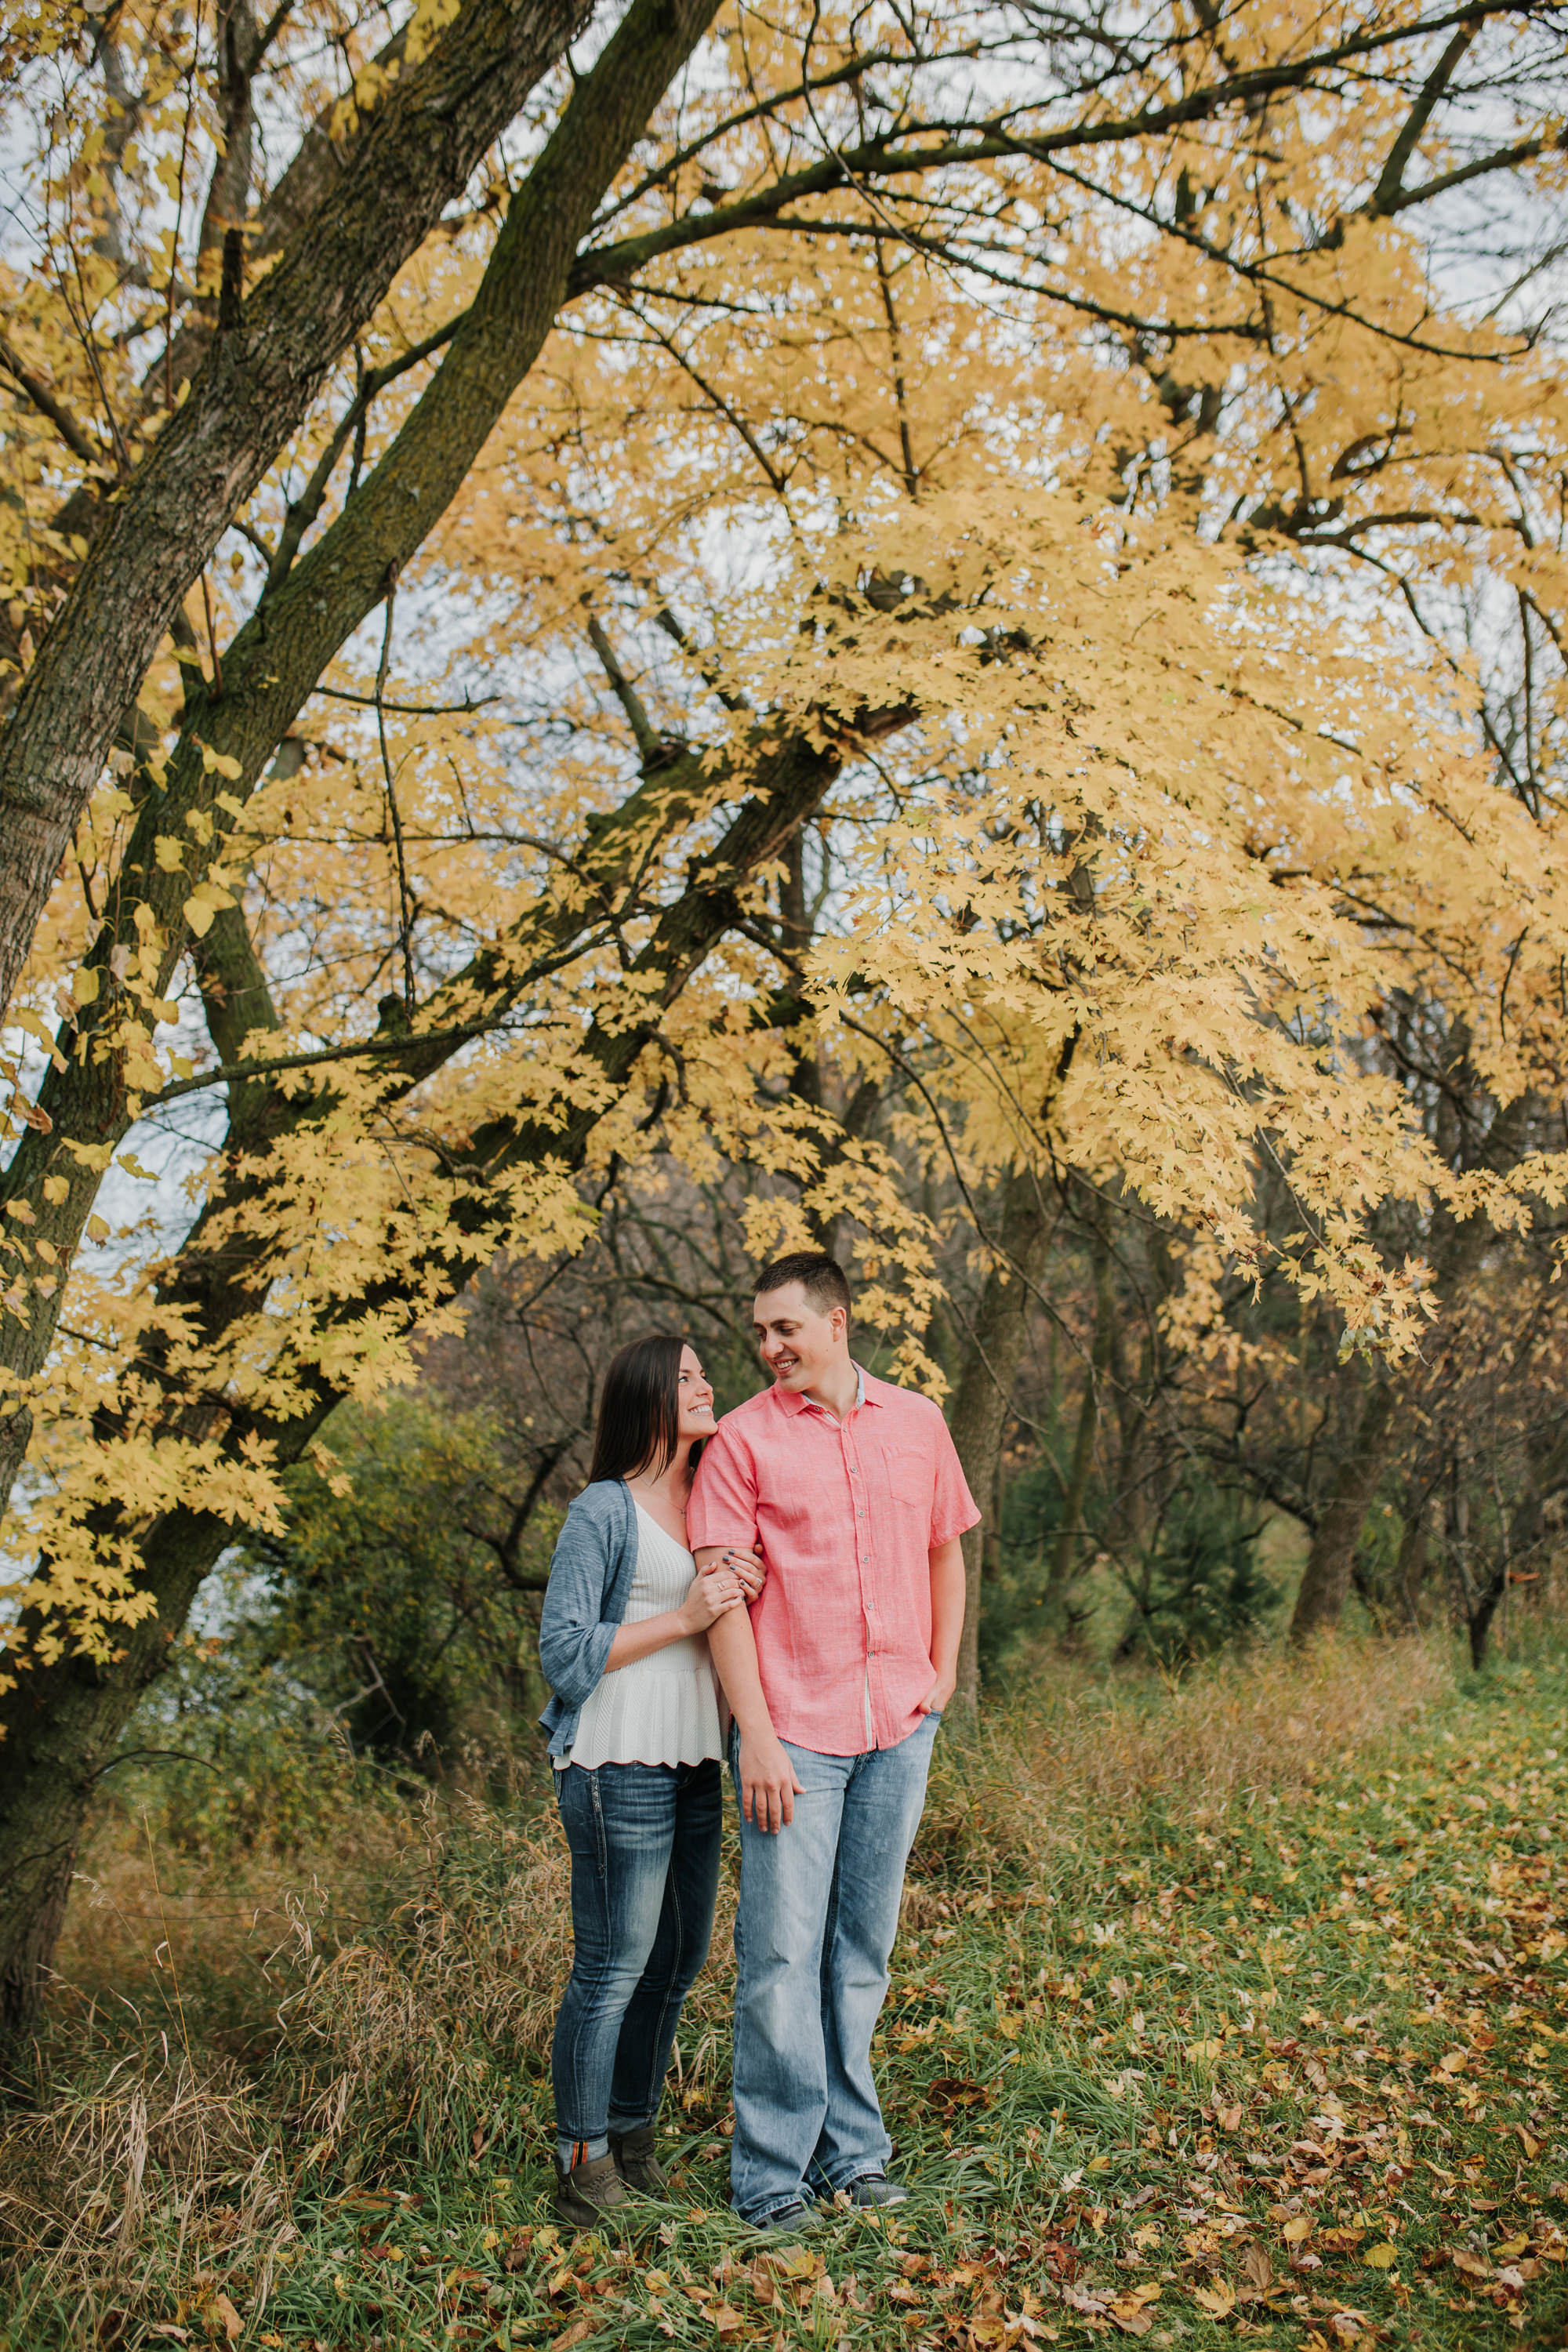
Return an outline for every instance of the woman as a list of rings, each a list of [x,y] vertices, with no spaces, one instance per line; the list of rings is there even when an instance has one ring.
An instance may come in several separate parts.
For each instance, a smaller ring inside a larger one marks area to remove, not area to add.
[[[718,1883],[721,1818],[720,1707],[705,1633],[714,1620],[761,1591],[763,1573],[753,1554],[729,1552],[700,1578],[686,1543],[685,1511],[696,1454],[715,1428],[711,1391],[693,1349],[663,1334],[625,1347],[607,1368],[588,1486],[572,1504],[554,1553],[542,1613],[539,1653],[553,1696],[541,1720],[548,1734],[558,1802],[571,1853],[574,1960],[555,2027],[552,2063],[557,2126],[555,2210],[571,2225],[588,2228],[626,2201],[628,2188],[662,2196],[668,2187],[656,2159],[654,2126],[682,2004],[707,1953]]]

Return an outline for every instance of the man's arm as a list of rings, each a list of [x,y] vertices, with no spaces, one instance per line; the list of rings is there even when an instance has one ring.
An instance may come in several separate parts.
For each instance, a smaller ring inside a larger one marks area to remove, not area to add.
[[[931,1611],[931,1660],[935,1680],[921,1705],[925,1714],[945,1708],[956,1686],[958,1655],[965,1610],[966,1583],[961,1538],[955,1537],[929,1552]],[[719,1630],[717,1625],[710,1634],[710,1647]],[[731,1610],[731,1619],[744,1613]]]
[[[749,1612],[742,1607],[728,1610],[709,1630],[710,1653],[741,1736],[739,1764],[742,1814],[760,1830],[775,1832],[793,1821],[794,1796],[804,1792],[784,1748],[773,1730],[762,1686]],[[712,1560],[722,1558],[723,1546],[703,1546],[694,1552],[700,1572]]]

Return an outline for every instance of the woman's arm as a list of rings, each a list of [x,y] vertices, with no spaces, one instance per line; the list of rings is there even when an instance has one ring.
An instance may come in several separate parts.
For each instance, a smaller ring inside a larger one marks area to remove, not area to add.
[[[698,1573],[682,1607],[632,1624],[624,1623],[616,1629],[604,1670],[607,1674],[653,1654],[677,1641],[708,1631],[725,1614],[742,1606],[747,1597],[737,1572],[726,1564],[726,1554]]]
[[[543,1676],[559,1700],[568,1707],[581,1707],[602,1678],[616,1627],[603,1618],[604,1600],[610,1580],[612,1534],[603,1494],[591,1487],[572,1505],[556,1543],[541,1611],[539,1650]]]

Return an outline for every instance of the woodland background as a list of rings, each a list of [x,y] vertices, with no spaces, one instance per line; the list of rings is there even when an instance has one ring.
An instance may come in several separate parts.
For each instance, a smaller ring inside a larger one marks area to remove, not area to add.
[[[821,5],[371,0],[8,0],[0,374],[0,2029],[5,2038],[0,2204],[20,2342],[1015,2344],[1110,2333],[1306,2343],[1558,2341],[1565,1556],[1568,877],[1563,861],[1568,432],[1562,373],[1565,17],[1552,5]],[[684,2034],[669,2133],[686,2203],[637,2245],[563,2250],[540,2219],[550,2009],[563,1964],[563,1881],[536,1739],[538,1597],[609,1354],[651,1325],[691,1336],[727,1407],[751,1391],[750,1268],[809,1240],[851,1268],[862,1360],[942,1398],[977,1497],[962,1689],[915,1861],[883,2062],[920,2206],[890,2231],[841,2218],[825,2252],[756,2262],[723,2213],[725,1923]]]

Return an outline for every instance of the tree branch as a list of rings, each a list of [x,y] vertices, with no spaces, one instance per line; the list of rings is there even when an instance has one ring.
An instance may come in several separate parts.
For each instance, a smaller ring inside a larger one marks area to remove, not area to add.
[[[35,407],[52,424],[72,452],[87,465],[98,469],[109,462],[109,452],[97,443],[37,373],[23,361],[7,337],[0,334],[0,367],[10,375]]]
[[[1471,17],[1458,26],[1418,94],[1394,142],[1366,210],[1373,217],[1397,210],[1404,190],[1404,174],[1421,135],[1460,61],[1479,31],[1479,21]]]

